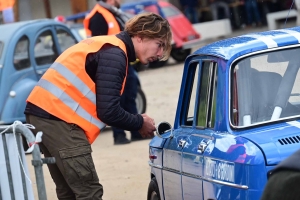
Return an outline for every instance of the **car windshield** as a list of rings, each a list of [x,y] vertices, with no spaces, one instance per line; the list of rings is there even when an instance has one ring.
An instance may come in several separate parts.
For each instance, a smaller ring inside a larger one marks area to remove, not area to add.
[[[4,43],[0,41],[0,58],[1,58],[4,45]]]
[[[294,48],[264,53],[248,57],[241,60],[234,65],[231,72],[231,122],[234,127],[245,127],[273,121],[291,118],[300,117],[300,74],[299,70],[300,62],[300,48]]]

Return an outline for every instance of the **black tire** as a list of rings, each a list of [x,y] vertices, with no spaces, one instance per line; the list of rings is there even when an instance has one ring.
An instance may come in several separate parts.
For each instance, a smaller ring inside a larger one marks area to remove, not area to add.
[[[160,194],[157,182],[155,177],[153,177],[149,184],[148,189],[147,200],[161,200],[160,195]]]
[[[191,50],[192,49],[185,49],[177,48],[173,48],[170,55],[171,55],[172,58],[178,62],[183,62],[186,58],[189,54],[190,56]]]
[[[29,146],[26,139],[24,135],[22,135],[22,143],[24,151],[27,151],[29,148]]]
[[[138,114],[142,114],[146,112],[147,103],[145,94],[144,93],[141,88],[142,87],[138,87],[136,101],[136,105],[138,113]]]
[[[164,66],[167,62],[167,60],[165,61],[158,61],[150,62],[149,64],[149,68],[159,68]]]

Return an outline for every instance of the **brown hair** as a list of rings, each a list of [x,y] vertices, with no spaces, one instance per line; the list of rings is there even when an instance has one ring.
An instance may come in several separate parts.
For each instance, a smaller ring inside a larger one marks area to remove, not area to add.
[[[172,34],[170,26],[167,20],[161,17],[161,16],[154,13],[143,13],[136,15],[127,21],[125,25],[125,29],[131,37],[136,36],[138,36],[142,38],[155,39],[162,39],[165,43],[164,50],[164,54],[162,58],[159,59],[162,60],[166,60],[170,57],[171,48]]]

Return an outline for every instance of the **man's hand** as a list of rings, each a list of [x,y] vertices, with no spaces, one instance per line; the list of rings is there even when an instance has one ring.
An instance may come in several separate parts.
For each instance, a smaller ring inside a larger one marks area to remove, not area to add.
[[[144,121],[142,127],[139,131],[139,132],[143,138],[147,138],[148,137],[152,138],[154,135],[154,131],[156,130],[155,125],[154,119],[150,118],[149,116],[145,114],[141,114],[143,118]]]

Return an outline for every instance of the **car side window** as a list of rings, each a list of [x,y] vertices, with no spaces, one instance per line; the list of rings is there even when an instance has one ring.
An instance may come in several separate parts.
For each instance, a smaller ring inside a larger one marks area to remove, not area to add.
[[[48,31],[45,31],[38,36],[35,42],[34,51],[35,60],[37,64],[38,65],[42,65],[51,64],[55,61],[58,56],[58,52],[53,39],[52,33],[50,30],[46,30]]]
[[[187,98],[184,102],[188,102],[187,108],[187,112],[185,111],[183,112],[186,112],[184,120],[183,125],[188,126],[192,126],[193,124],[194,119],[194,115],[196,99],[197,86],[199,74],[199,63],[197,62],[190,64],[188,74],[186,87],[184,96]]]
[[[217,78],[216,77],[217,68],[217,64],[213,62],[208,61],[204,61],[202,64],[201,72],[200,85],[199,89],[200,89],[198,97],[197,114],[196,125],[197,127],[206,128],[213,128],[215,123],[216,97]]]
[[[57,36],[60,47],[62,52],[69,48],[70,47],[77,43],[74,37],[68,32],[60,28],[57,28]]]
[[[15,47],[14,51],[14,55],[13,60],[14,66],[16,70],[21,70],[27,68],[31,66],[31,63],[29,57],[29,41],[28,37],[24,35],[18,41]]]

